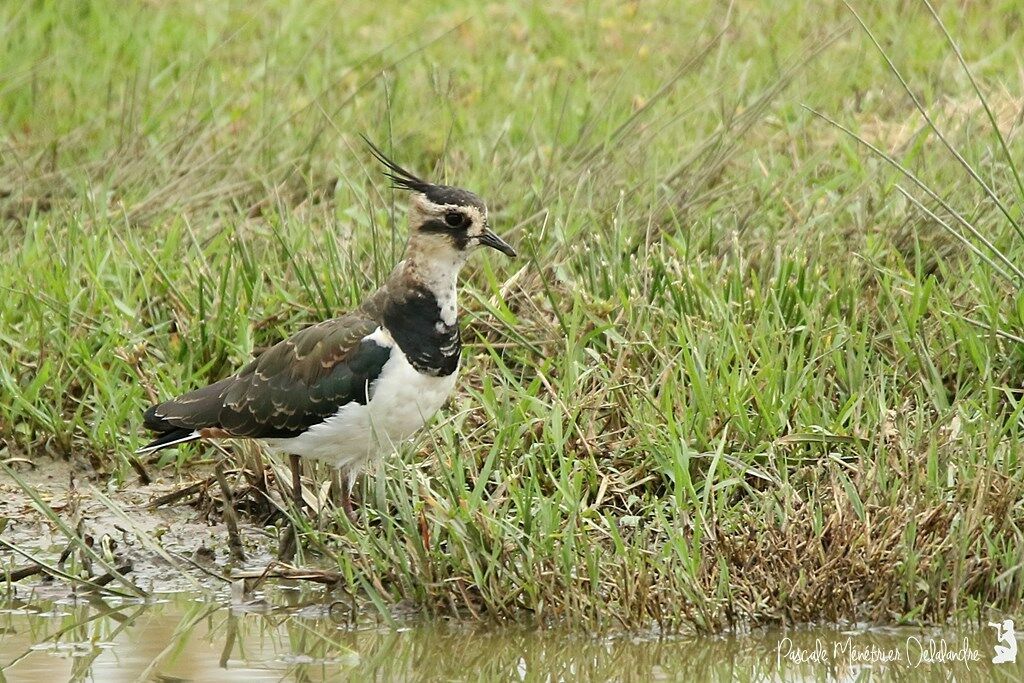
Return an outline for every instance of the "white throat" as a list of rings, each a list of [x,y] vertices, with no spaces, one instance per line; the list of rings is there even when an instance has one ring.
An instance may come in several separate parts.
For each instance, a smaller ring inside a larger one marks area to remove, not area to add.
[[[411,271],[412,277],[429,290],[435,297],[440,308],[441,321],[448,326],[455,325],[457,320],[457,282],[459,273],[466,260],[465,255],[453,251],[449,254],[427,254],[413,251],[406,262],[407,272]]]

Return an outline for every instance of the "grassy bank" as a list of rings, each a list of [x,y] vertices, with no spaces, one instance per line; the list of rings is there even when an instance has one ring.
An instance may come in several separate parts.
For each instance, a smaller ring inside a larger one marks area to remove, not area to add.
[[[0,432],[8,458],[86,460],[100,478],[131,486],[128,453],[142,442],[140,411],[149,400],[219,378],[262,348],[299,328],[356,304],[400,258],[405,197],[388,189],[357,134],[364,133],[414,170],[476,189],[490,201],[494,227],[521,249],[520,261],[476,257],[464,289],[465,375],[457,396],[433,429],[366,481],[362,525],[309,523],[308,541],[383,605],[408,602],[432,612],[537,617],[580,625],[718,629],[737,623],[849,619],[927,623],[1018,608],[1024,591],[1024,474],[1020,466],[1024,253],[1022,205],[1022,7],[1009,2],[982,10],[945,3],[939,14],[965,54],[966,70],[926,4],[855,5],[879,46],[841,3],[574,3],[517,8],[380,2],[353,9],[334,3],[123,3],[93,0],[68,13],[60,2],[7,3],[0,7],[0,215],[3,221],[0,321]],[[210,453],[192,447],[165,455],[158,465],[183,471]],[[902,76],[935,125],[930,128],[899,80]]]

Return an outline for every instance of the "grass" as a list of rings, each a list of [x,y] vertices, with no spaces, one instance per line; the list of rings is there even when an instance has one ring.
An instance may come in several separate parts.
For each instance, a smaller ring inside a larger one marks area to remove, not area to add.
[[[42,0],[0,6],[0,209],[5,237],[0,274],[0,430],[9,458],[82,460],[115,485],[132,485],[128,454],[142,442],[140,410],[151,400],[220,378],[262,348],[305,325],[356,305],[401,256],[404,196],[388,189],[357,135],[366,134],[418,172],[476,189],[491,202],[493,224],[524,254],[517,262],[478,256],[468,270],[464,292],[465,374],[456,398],[430,432],[366,480],[363,525],[307,523],[306,538],[382,608],[404,601],[433,614],[518,617],[598,629],[642,626],[713,631],[736,625],[836,620],[929,624],[1019,608],[1024,592],[1024,474],[1020,468],[1024,318],[1021,161],[1023,9],[1011,1],[988,6],[854,3],[857,17],[842,3],[576,3],[515,6],[377,2],[354,7],[280,0],[248,8],[223,3],[82,1],[74,12]],[[211,453],[186,448],[163,454],[157,465],[185,471]]]

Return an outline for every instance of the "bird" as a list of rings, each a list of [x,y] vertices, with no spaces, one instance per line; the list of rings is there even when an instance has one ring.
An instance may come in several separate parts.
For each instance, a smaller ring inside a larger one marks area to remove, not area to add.
[[[490,228],[487,205],[477,194],[459,187],[431,183],[398,165],[366,138],[371,154],[382,164],[393,188],[409,191],[408,238],[404,256],[381,286],[352,311],[311,325],[272,346],[229,377],[152,406],[143,413],[143,424],[156,438],[135,452],[143,455],[196,440],[254,439],[291,458],[295,503],[301,507],[300,458],[325,462],[349,481],[340,490],[341,505],[351,520],[356,518],[350,494],[359,472],[415,435],[446,402],[454,390],[461,363],[461,344],[457,295],[459,272],[472,254],[485,246],[515,259],[517,251]]]

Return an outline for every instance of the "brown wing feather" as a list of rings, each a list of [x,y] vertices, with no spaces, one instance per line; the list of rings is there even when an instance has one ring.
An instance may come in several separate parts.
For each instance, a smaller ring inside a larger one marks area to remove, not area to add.
[[[353,313],[311,326],[272,347],[233,376],[153,407],[145,413],[145,427],[157,431],[216,429],[230,436],[262,438],[278,438],[296,435],[333,414],[343,405],[352,401],[365,403],[367,386],[379,373],[391,350],[364,339],[378,327],[377,322],[361,313]]]

